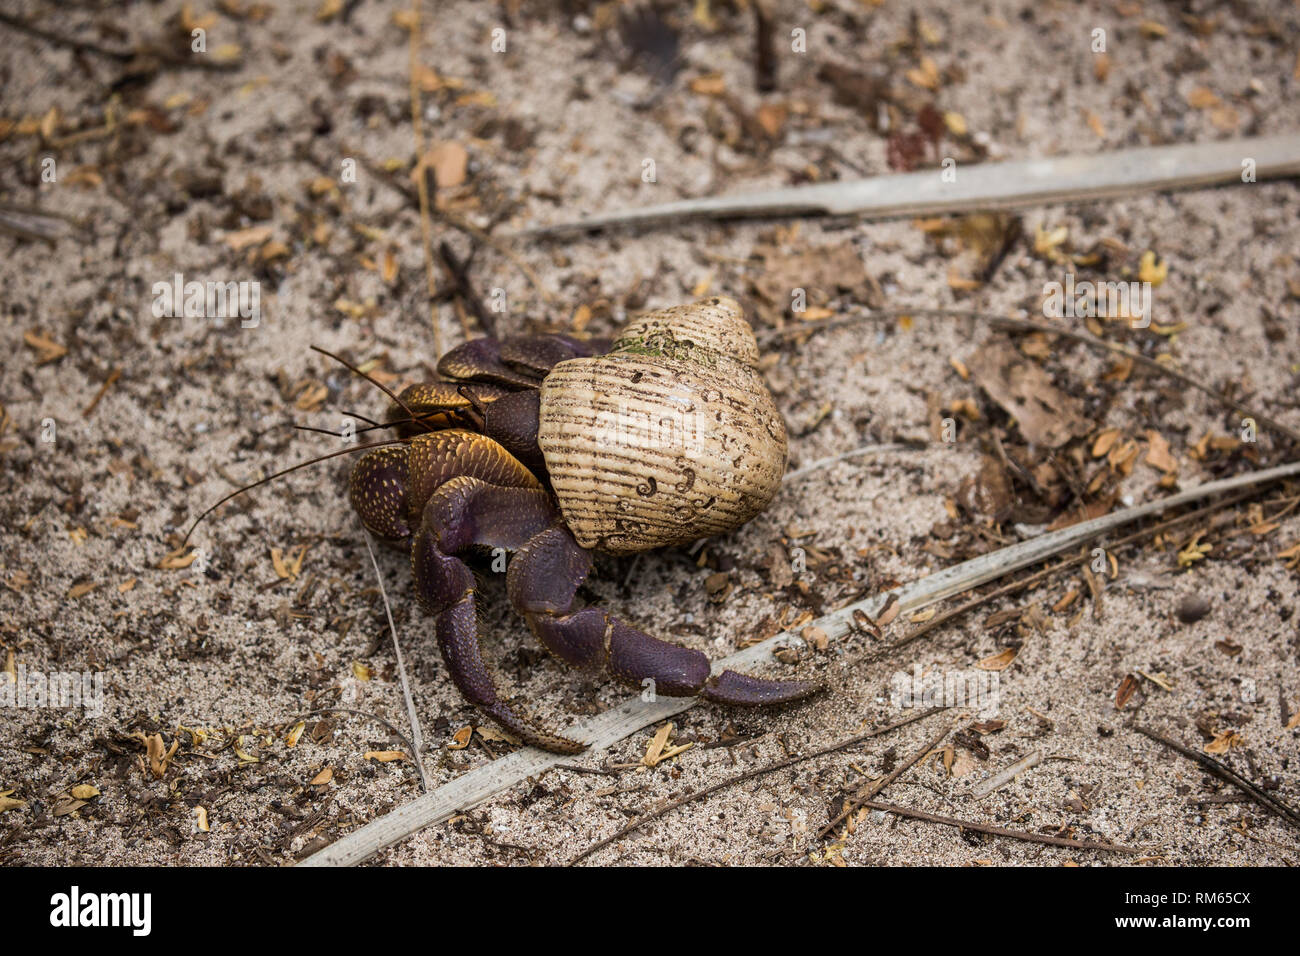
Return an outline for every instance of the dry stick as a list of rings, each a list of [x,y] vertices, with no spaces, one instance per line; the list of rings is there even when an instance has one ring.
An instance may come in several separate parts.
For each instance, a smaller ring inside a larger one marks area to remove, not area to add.
[[[866,220],[911,216],[927,216],[1087,201],[1160,191],[1241,182],[1242,160],[1254,159],[1257,179],[1290,176],[1300,173],[1300,134],[1290,133],[1277,136],[1123,149],[1097,154],[1059,156],[964,165],[959,183],[945,182],[933,170],[878,176],[856,181],[841,180],[739,194],[684,200],[653,206],[594,215],[586,219],[524,229],[523,235],[553,235],[615,226],[667,224],[676,227],[686,220],[790,216],[859,216]]]
[[[884,777],[867,785],[860,794],[815,835],[817,841],[823,840],[834,828],[863,806],[935,749],[956,727],[955,723],[943,730]]]
[[[943,825],[1031,842],[1076,849],[1131,853],[1143,852],[1138,848],[1123,845],[1079,840],[1039,834],[957,819],[876,801],[869,801],[863,805],[867,808],[893,813],[905,817]]]
[[[677,808],[729,787],[785,768],[798,763],[843,750],[865,741],[926,718],[947,708],[933,708],[926,711],[809,753],[792,757],[739,774],[666,803],[625,826],[610,836],[599,841],[581,852],[568,862],[571,867],[584,859]],[[579,767],[568,767],[574,770],[585,770]]]
[[[968,792],[971,797],[977,800],[983,799],[1012,780],[1020,774],[1039,765],[1045,757],[1042,749],[1037,749],[1021,759],[1014,762],[1000,771],[987,778]]]
[[[863,446],[838,454],[819,459],[807,465],[786,473],[783,477],[783,482],[789,482],[803,477],[812,472],[842,461],[870,454],[878,454],[899,451],[916,450],[921,446],[907,443],[878,443]]]
[[[411,692],[398,637],[384,583],[371,542],[371,537],[358,515],[358,520],[382,597],[395,653],[398,671],[412,732],[413,756],[421,781],[422,790],[427,793],[429,789],[429,781],[422,761],[423,739],[421,726]]]
[[[488,246],[508,260],[521,271],[529,283],[547,304],[556,303],[556,298],[544,285],[535,270],[519,255],[497,238],[478,226],[449,210],[445,209],[439,212],[440,217],[451,226]]]
[[[1091,555],[1084,554],[1062,561],[968,601],[939,615],[916,628],[897,641],[882,649],[873,662],[899,650],[943,624],[963,615],[968,611],[1001,597],[1019,592],[1054,574],[1086,562]],[[1141,539],[1157,534],[1174,526],[1200,518],[1229,507],[1250,497],[1252,492],[1243,492],[1215,503],[1167,520],[1119,539],[1109,545],[1110,549],[1118,549]]]
[[[1211,496],[1255,486],[1300,474],[1300,461],[1217,481],[1166,498],[1087,521],[961,562],[900,587],[852,603],[812,622],[834,640],[853,630],[855,611],[875,616],[890,600],[897,600],[900,613],[918,610],[1059,554],[1140,519]],[[421,830],[564,761],[561,756],[525,747],[485,764],[351,832],[299,864],[311,866],[353,865]],[[567,735],[597,749],[613,745],[646,726],[657,724],[694,706],[698,699],[661,697],[650,703],[634,697],[568,730]],[[791,632],[783,632],[712,663],[715,670],[751,667],[768,662],[773,649],[797,636]]]
[[[135,50],[111,49],[95,43],[61,35],[48,31],[9,13],[0,11],[0,23],[56,46],[67,48],[79,53],[85,52],[121,62],[129,62],[137,55]]]
[[[1024,331],[1033,331],[1062,336],[1090,347],[1122,355],[1150,370],[1163,374],[1204,393],[1230,408],[1252,418],[1300,445],[1300,432],[1266,415],[1252,411],[1241,403],[1222,394],[1193,377],[1176,369],[1156,361],[1128,347],[1050,324],[1024,319],[1017,319],[977,310],[917,307],[913,308],[893,308],[844,319],[835,319],[775,330],[768,338],[794,337],[801,333],[834,329],[878,318],[917,315],[953,317],[987,321],[992,325]]]
[[[1147,737],[1173,750],[1188,759],[1193,761],[1212,774],[1240,789],[1255,802],[1295,827],[1300,827],[1300,812],[1259,788],[1230,768],[1205,754],[1193,750],[1155,731],[1140,725],[1134,725],[1133,729]]]
[[[412,21],[409,26],[410,35],[409,50],[409,94],[415,153],[415,170],[427,290],[430,306],[430,318],[433,334],[435,353],[441,357],[443,353],[442,335],[435,300],[437,293],[437,286],[434,270],[432,246],[432,234],[426,169],[424,164],[425,146],[421,113],[421,100],[417,74],[421,33],[420,0],[411,0]]]
[[[518,254],[489,232],[447,209],[435,209],[439,220],[491,249],[518,268],[528,282],[547,304],[556,303],[556,297],[543,284],[536,271]],[[380,182],[410,202],[419,203],[418,194],[385,169],[363,156],[361,162],[365,169]],[[344,148],[344,153],[354,153],[358,151]]]

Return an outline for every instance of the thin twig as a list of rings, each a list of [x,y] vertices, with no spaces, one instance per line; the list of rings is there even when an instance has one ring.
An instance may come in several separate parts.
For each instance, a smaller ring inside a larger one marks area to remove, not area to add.
[[[421,726],[411,692],[398,637],[384,583],[371,542],[370,535],[362,523],[361,528],[383,601],[393,643],[399,675],[412,732],[414,759],[421,781],[423,791],[428,793],[429,783],[422,761],[423,739]]]
[[[0,23],[56,46],[67,48],[79,53],[85,52],[122,62],[129,62],[136,54],[134,50],[112,49],[95,43],[61,35],[46,30],[9,13],[0,11]]]
[[[1081,564],[1090,559],[1091,555],[1086,553],[1064,560],[986,593],[938,615],[917,627],[900,639],[882,650],[876,659],[900,650],[936,628],[980,606],[999,598],[1022,591],[1050,576]],[[1119,539],[1107,546],[1113,551],[1141,539],[1163,532],[1171,527],[1197,519],[1232,506],[1252,496],[1254,491],[1248,491],[1159,523]]]
[[[1034,751],[987,778],[969,791],[971,797],[977,800],[983,799],[1015,778],[1026,771],[1039,765],[1044,758],[1044,752],[1041,748]]]
[[[954,724],[945,728],[938,734],[900,764],[890,773],[884,777],[867,785],[860,794],[826,825],[817,833],[816,840],[821,841],[837,826],[910,769],[935,749],[955,728]]]
[[[1142,734],[1193,761],[1215,776],[1235,786],[1257,803],[1293,826],[1300,827],[1300,812],[1259,788],[1227,766],[1207,755],[1193,750],[1151,729],[1140,725],[1134,725],[1133,729]]]
[[[468,261],[461,261],[446,241],[439,243],[438,253],[453,284],[453,293],[460,301],[475,317],[483,333],[490,337],[496,337],[495,323],[492,315],[485,307],[470,278]]]
[[[430,208],[426,167],[424,163],[426,144],[423,131],[420,90],[417,78],[421,35],[420,0],[411,0],[412,21],[409,26],[409,93],[414,145],[416,184],[428,299],[430,304],[430,320],[432,328],[435,354],[441,356],[443,352],[442,336],[436,302],[437,286],[434,270]]]
[[[785,474],[782,480],[787,483],[803,477],[810,473],[838,462],[866,455],[899,451],[914,450],[920,446],[904,443],[878,443],[859,447],[849,451],[817,460],[805,466]]]
[[[783,769],[792,765],[842,750],[928,717],[946,708],[934,708],[809,753],[792,757],[739,774],[666,803],[632,822],[608,837],[590,846],[568,862],[571,866],[679,807],[736,784]]]
[[[1116,844],[1077,840],[1034,833],[974,822],[934,814],[881,802],[869,801],[863,805],[868,808],[892,813],[905,817],[982,833],[1072,849],[1107,851],[1132,854],[1142,852],[1137,848]]]

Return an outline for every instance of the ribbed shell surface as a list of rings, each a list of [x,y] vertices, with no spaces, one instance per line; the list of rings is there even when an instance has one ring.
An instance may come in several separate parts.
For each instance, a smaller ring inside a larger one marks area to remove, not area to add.
[[[765,509],[779,487],[786,463],[786,428],[759,373],[748,362],[755,353],[752,335],[735,308],[742,330],[738,358],[698,346],[701,336],[676,335],[651,318],[657,341],[647,346],[638,333],[648,326],[644,319],[629,326],[609,355],[571,360],[557,365],[542,383],[539,439],[553,487],[570,530],[584,547],[629,554],[682,543],[735,529]],[[715,308],[731,301],[714,299],[701,304]]]

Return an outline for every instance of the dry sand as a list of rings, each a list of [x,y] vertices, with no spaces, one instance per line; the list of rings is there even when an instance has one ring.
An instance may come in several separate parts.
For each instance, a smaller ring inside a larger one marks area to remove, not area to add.
[[[23,803],[0,813],[0,859],[6,863],[285,864],[419,794],[413,765],[363,757],[406,745],[375,720],[339,715],[284,744],[296,714],[344,706],[408,727],[382,607],[337,460],[295,475],[226,508],[197,532],[208,570],[158,568],[190,518],[233,486],[338,445],[330,437],[290,431],[291,420],[336,429],[345,409],[378,414],[378,396],[306,349],[312,342],[416,381],[435,364],[417,209],[366,169],[336,196],[310,187],[345,158],[410,160],[407,32],[391,21],[402,5],[362,0],[346,22],[313,18],[319,3],[285,1],[260,22],[217,13],[209,42],[240,44],[244,63],[235,71],[167,70],[113,107],[124,131],[97,136],[118,64],[0,29],[1,118],[56,116],[55,145],[16,130],[1,138],[7,200],[87,218],[94,235],[49,246],[0,234],[0,401],[12,422],[0,439],[0,653],[30,672],[102,672],[104,714],[45,708],[12,710],[0,722],[0,790]],[[1295,730],[1282,725],[1300,705],[1297,572],[1276,556],[1300,537],[1294,513],[1263,537],[1234,526],[1188,571],[1174,560],[1183,537],[1122,554],[1098,621],[1086,599],[1050,610],[1081,579],[1068,577],[939,629],[899,658],[868,666],[869,636],[835,643],[797,665],[830,681],[826,698],[776,714],[696,706],[676,720],[676,741],[698,745],[658,767],[602,775],[552,770],[378,856],[387,864],[561,862],[664,799],[898,718],[888,684],[896,669],[967,670],[1005,645],[985,623],[988,611],[1036,602],[1047,621],[1000,676],[1002,730],[985,737],[987,760],[962,747],[924,761],[885,792],[891,802],[1000,825],[1140,845],[1165,864],[1291,865],[1300,862],[1297,833],[1248,803],[1197,803],[1232,791],[1124,727],[1133,716],[1199,749],[1202,726],[1241,735],[1226,762],[1299,804]],[[469,185],[444,201],[493,195],[519,226],[631,205],[796,181],[813,165],[823,177],[887,173],[884,140],[816,78],[820,65],[910,64],[895,48],[910,35],[906,5],[777,3],[778,50],[793,25],[808,29],[808,54],[780,56],[778,91],[755,94],[749,18],[718,11],[727,29],[687,32],[680,74],[647,110],[628,106],[656,92],[646,72],[621,67],[612,33],[587,30],[582,13],[514,14],[505,55],[490,52],[499,4],[427,3],[422,64],[464,86],[422,93],[428,136],[469,146]],[[970,256],[947,257],[913,222],[703,225],[513,246],[551,299],[545,303],[515,263],[488,247],[473,259],[474,282],[506,293],[505,330],[568,320],[579,306],[607,299],[588,331],[608,333],[630,288],[651,275],[647,308],[687,301],[695,287],[749,296],[756,248],[853,248],[889,305],[1031,308],[1062,268],[1032,252],[1037,229],[1066,228],[1075,251],[1109,239],[1168,262],[1155,319],[1184,330],[1126,339],[1300,428],[1296,185],[1286,181],[1025,212],[1024,234],[988,285],[968,295],[950,290],[949,271],[970,274]],[[707,548],[704,568],[685,550],[600,562],[591,591],[647,629],[721,657],[792,610],[830,609],[949,563],[921,550],[980,457],[994,403],[953,371],[990,333],[954,319],[872,318],[785,352],[768,377],[791,426],[792,468],[869,442],[920,439],[920,448],[832,465],[787,487],[767,514]],[[1298,8],[1283,2],[1218,8],[1204,37],[1172,5],[991,2],[917,5],[943,80],[936,99],[999,157],[1035,156],[1296,130]],[[726,789],[677,811],[593,857],[595,863],[753,864],[805,858],[860,864],[1132,864],[1134,858],[1049,848],[873,814],[826,844],[812,839],[845,794],[908,756],[937,730],[930,720],[858,748]],[[1111,361],[1062,345],[1043,362],[1100,427],[1157,431],[1170,442],[1182,488],[1251,466],[1240,457],[1211,469],[1188,453],[1204,433],[1235,434],[1238,418],[1203,396],[1136,373],[1124,386],[1101,381]],[[477,735],[466,750],[449,750],[456,731],[481,722],[450,685],[398,552],[379,555],[427,740],[425,761],[435,787],[509,749]],[[545,657],[489,580],[484,644],[506,687],[557,729],[625,698],[628,690]],[[153,282],[186,278],[261,281],[263,316],[257,328],[151,315]],[[747,111],[766,101],[791,107],[782,140],[765,155],[737,154],[713,135],[733,115],[688,84],[714,69]],[[50,29],[114,46],[157,32],[178,1],[101,14],[19,2]],[[768,560],[794,531],[834,560],[801,575],[811,597],[772,585]],[[930,398],[977,401],[985,414],[953,447],[929,440]],[[1039,748],[1049,759],[981,802],[964,795],[972,783]],[[639,761],[653,728],[573,763],[590,768]],[[1133,503],[1161,494],[1156,470],[1139,463],[1121,489]],[[161,780],[144,765],[145,738],[181,743]],[[1109,29],[1111,73],[1099,83],[1087,42],[1093,25]],[[231,233],[262,225],[285,250],[232,250]],[[278,578],[271,552],[308,546],[296,581]],[[1145,680],[1123,714],[1114,705],[1121,679],[1140,670],[1169,684]],[[69,351],[44,365],[23,335],[36,328]],[[1182,625],[1173,610],[1195,593],[1212,600],[1208,617]],[[732,592],[714,604],[704,581],[729,568]],[[221,180],[214,195],[186,195],[202,170]],[[449,345],[462,331],[446,303],[436,313]],[[436,222],[433,239],[468,250],[464,236]],[[835,314],[862,314],[858,296],[831,299]],[[43,156],[57,157],[60,182],[40,183]],[[1192,108],[1198,86],[1213,91],[1220,105]],[[964,529],[993,529],[987,517],[961,513]],[[100,794],[76,807],[71,790],[88,783]],[[656,159],[657,183],[640,181],[643,158]],[[1258,463],[1282,460],[1265,436]],[[83,413],[113,369],[121,376]],[[508,145],[507,119],[529,133]]]

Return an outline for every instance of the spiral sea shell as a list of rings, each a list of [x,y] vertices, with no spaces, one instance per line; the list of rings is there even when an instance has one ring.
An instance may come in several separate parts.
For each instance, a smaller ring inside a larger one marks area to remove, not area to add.
[[[569,528],[582,546],[621,554],[643,551],[731,531],[764,510],[775,495],[786,467],[786,426],[757,368],[758,347],[739,303],[727,297],[713,297],[688,305],[648,313],[629,322],[608,354],[560,362],[541,385],[539,442],[555,493]]]

